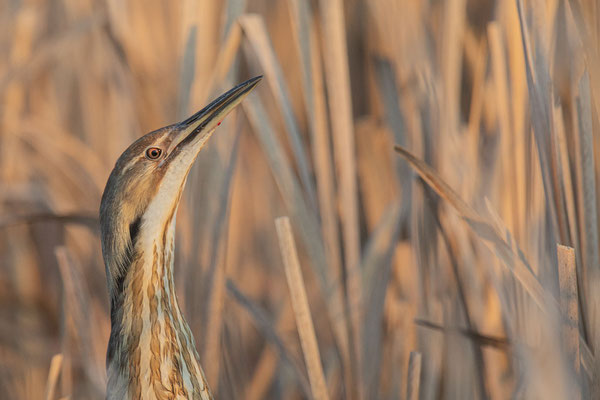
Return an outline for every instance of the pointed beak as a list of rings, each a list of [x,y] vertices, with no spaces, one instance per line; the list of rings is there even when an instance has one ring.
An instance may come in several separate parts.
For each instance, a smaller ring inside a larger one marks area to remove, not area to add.
[[[250,79],[240,84],[223,94],[213,101],[207,106],[185,120],[175,125],[173,133],[174,137],[166,154],[176,153],[181,149],[192,143],[198,143],[200,148],[211,135],[214,130],[221,122],[243,99],[247,95],[255,88],[262,78],[262,75]]]

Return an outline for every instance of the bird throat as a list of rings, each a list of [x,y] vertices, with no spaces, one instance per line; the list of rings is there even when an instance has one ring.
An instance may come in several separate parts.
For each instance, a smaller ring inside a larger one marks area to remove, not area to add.
[[[124,275],[118,284],[119,290],[111,301],[111,332],[107,356],[107,366],[110,392],[106,398],[164,399],[208,399],[212,398],[199,363],[194,341],[191,331],[180,310],[175,292],[173,275],[174,253],[174,219],[173,214],[165,225],[162,234],[152,238],[137,237],[132,245]]]

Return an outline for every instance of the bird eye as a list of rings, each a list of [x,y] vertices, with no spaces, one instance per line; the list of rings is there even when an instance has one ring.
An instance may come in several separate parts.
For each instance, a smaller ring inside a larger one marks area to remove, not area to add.
[[[162,152],[163,151],[159,148],[155,147],[151,147],[146,150],[146,157],[151,160],[155,160],[159,158],[161,156]]]

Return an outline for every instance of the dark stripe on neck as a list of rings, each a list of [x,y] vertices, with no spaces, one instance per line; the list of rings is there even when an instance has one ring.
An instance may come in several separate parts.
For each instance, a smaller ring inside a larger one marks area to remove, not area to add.
[[[136,240],[138,236],[141,222],[141,216],[138,216],[129,226],[130,239],[130,243],[133,245],[131,246],[135,245]]]
[[[139,232],[141,223],[141,216],[138,216],[129,226],[129,231],[130,239],[123,256],[123,266],[120,273],[115,280],[115,289],[112,294],[111,303],[111,333],[109,341],[109,345],[107,351],[107,367],[116,355],[119,355],[118,365],[120,369],[124,367],[127,361],[126,352],[117,353],[117,345],[121,343],[124,295],[124,287],[127,276],[132,272],[131,267],[136,257],[135,248],[136,242],[139,236]]]
[[[130,239],[125,251],[123,258],[123,267],[121,270],[122,272],[116,277],[115,282],[115,290],[112,296],[116,297],[120,296],[123,291],[123,287],[125,279],[130,269],[130,267],[135,257],[135,247],[136,243],[139,233],[141,222],[141,216],[138,216],[129,226],[129,231]]]

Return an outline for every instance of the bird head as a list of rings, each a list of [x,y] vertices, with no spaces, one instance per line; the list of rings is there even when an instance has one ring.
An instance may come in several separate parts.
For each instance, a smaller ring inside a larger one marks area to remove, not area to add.
[[[149,133],[132,143],[119,158],[109,178],[101,200],[100,216],[102,247],[110,293],[114,293],[114,287],[123,276],[132,256],[137,241],[145,238],[139,233],[150,232],[157,236],[172,221],[189,171],[201,149],[219,124],[261,80],[262,76],[251,79],[235,87],[216,99],[203,109],[182,122],[165,127]]]

